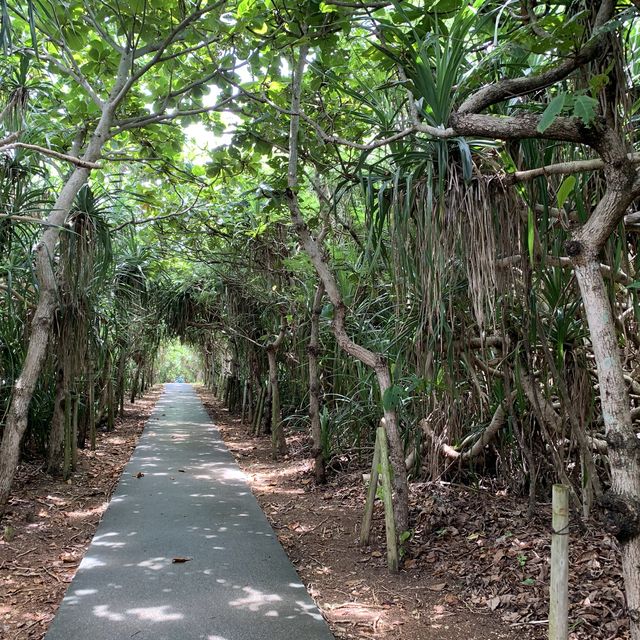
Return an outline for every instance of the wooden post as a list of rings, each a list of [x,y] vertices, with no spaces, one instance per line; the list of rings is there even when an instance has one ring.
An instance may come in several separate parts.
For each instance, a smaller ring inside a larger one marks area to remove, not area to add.
[[[375,500],[378,484],[378,469],[380,462],[380,450],[379,435],[377,431],[376,436],[373,461],[371,470],[368,494],[365,506],[365,511],[362,523],[360,535],[360,546],[365,546],[369,543],[371,524]]]
[[[569,489],[564,485],[554,484],[552,494],[552,529],[550,587],[549,627],[549,640],[567,640],[568,636],[568,564],[569,518],[568,503]]]

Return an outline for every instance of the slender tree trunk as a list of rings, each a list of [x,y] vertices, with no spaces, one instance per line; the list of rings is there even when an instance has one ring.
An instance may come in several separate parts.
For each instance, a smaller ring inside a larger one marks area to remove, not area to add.
[[[88,426],[90,445],[91,451],[95,451],[96,445],[96,422],[95,399],[95,384],[93,364],[91,362],[89,366],[88,379],[87,408],[88,416]]]
[[[138,395],[140,379],[142,364],[137,364],[136,369],[132,383],[131,391],[130,398],[131,405],[135,402],[135,400]]]
[[[118,407],[118,414],[121,418],[124,413],[125,380],[126,372],[126,365],[127,355],[124,345],[121,349],[116,380],[116,400]]]
[[[56,376],[56,384],[54,408],[49,436],[47,466],[47,473],[54,475],[59,475],[62,470],[62,466],[64,451],[64,431],[65,401],[65,384],[64,369],[59,366]]]
[[[311,312],[311,326],[308,350],[309,388],[310,399],[309,406],[309,413],[311,425],[312,444],[312,455],[314,459],[314,472],[316,483],[323,485],[326,481],[326,473],[322,442],[322,434],[320,414],[320,396],[321,392],[318,368],[319,344],[319,324],[322,307],[322,301],[325,291],[324,286],[321,282],[316,289]]]
[[[72,395],[72,415],[70,444],[71,452],[71,468],[74,472],[77,468],[78,454],[78,438],[79,416],[80,396],[76,388]]]
[[[606,130],[597,138],[597,149],[605,162],[606,191],[586,223],[566,246],[567,253],[571,257],[582,296],[597,369],[602,413],[605,427],[611,478],[611,489],[600,499],[617,528],[616,535],[621,547],[622,564],[632,640],[640,640],[640,446],[633,427],[630,405],[613,315],[601,269],[599,256],[612,232],[623,218],[629,205],[640,193],[640,178],[627,160],[627,149],[613,130]]]
[[[35,388],[46,359],[52,323],[57,305],[57,284],[53,266],[53,260],[61,229],[78,193],[87,180],[90,172],[88,168],[77,166],[64,185],[47,218],[42,237],[34,249],[35,267],[39,296],[32,322],[28,348],[21,372],[14,384],[11,401],[7,414],[0,451],[0,516],[4,513],[19,459],[20,444],[27,427],[28,411]],[[104,104],[99,122],[82,159],[94,163],[99,159],[104,145],[108,139],[115,111],[122,98],[120,94],[125,88],[127,79],[131,70],[132,58],[131,53],[127,52],[122,55],[117,75],[108,101]]]
[[[287,446],[281,416],[280,398],[277,369],[277,354],[280,346],[284,340],[286,325],[285,317],[281,314],[281,322],[279,334],[275,340],[267,347],[267,351],[269,370],[269,383],[271,392],[270,396],[271,400],[271,430],[272,452],[273,457],[276,458],[283,456],[287,453]]]
[[[345,327],[346,308],[335,277],[325,257],[321,243],[313,238],[303,218],[297,195],[299,115],[303,77],[308,49],[307,45],[301,45],[299,55],[293,76],[289,144],[288,187],[285,192],[285,200],[290,212],[293,225],[309,258],[326,290],[328,296],[334,307],[333,331],[340,347],[350,355],[375,371],[382,398],[392,384],[388,364],[383,355],[371,351],[351,340]],[[393,468],[394,512],[398,534],[408,530],[408,483],[403,450],[396,413],[393,409],[384,408],[385,426],[389,438],[391,463]]]

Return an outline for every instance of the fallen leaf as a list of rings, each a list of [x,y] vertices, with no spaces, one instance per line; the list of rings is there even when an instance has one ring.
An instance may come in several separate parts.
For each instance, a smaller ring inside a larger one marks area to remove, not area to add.
[[[441,591],[446,587],[446,583],[437,583],[439,584],[428,585],[426,588],[431,591],[437,591],[435,592]]]

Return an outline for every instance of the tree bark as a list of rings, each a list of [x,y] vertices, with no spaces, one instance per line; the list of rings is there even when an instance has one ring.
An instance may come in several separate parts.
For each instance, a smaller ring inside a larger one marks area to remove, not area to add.
[[[47,457],[47,472],[52,475],[59,475],[62,471],[62,465],[64,453],[64,429],[66,389],[64,373],[64,370],[61,365],[57,372],[54,408],[49,437]]]
[[[284,339],[286,326],[284,316],[281,316],[281,324],[279,333],[277,337],[267,348],[267,353],[269,369],[269,381],[271,392],[271,430],[272,452],[274,459],[287,454],[287,446],[281,416],[280,399],[277,369],[277,352]]]
[[[311,321],[310,336],[308,349],[309,385],[310,400],[309,405],[309,413],[311,425],[312,447],[312,455],[314,459],[314,476],[317,484],[324,484],[326,480],[325,460],[323,455],[321,422],[320,417],[320,396],[321,392],[318,368],[319,342],[319,323],[322,306],[322,301],[325,291],[324,286],[321,282],[316,289],[311,312]]]
[[[640,636],[640,445],[634,430],[631,418],[629,397],[624,379],[616,332],[605,284],[596,258],[575,266],[575,271],[582,295],[597,367],[602,411],[604,420],[611,476],[611,488],[602,499],[604,506],[609,510],[616,527],[616,535],[621,547],[623,574],[631,628],[631,638],[637,640]]]

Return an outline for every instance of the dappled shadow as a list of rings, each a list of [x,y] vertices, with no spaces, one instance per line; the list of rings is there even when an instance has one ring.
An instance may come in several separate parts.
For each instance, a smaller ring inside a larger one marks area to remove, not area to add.
[[[128,638],[227,640],[280,639],[330,640],[333,636],[305,590],[248,487],[243,476],[189,385],[167,385],[167,392],[157,406],[132,459],[127,466],[107,512],[48,633],[47,640],[94,640]]]

